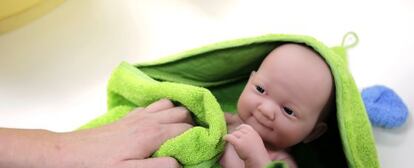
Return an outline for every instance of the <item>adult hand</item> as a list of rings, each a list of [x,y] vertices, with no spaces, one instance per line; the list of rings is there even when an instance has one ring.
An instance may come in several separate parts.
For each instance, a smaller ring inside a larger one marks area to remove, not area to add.
[[[11,129],[0,130],[0,137],[6,137],[4,144],[0,144],[0,148],[5,149],[4,155],[0,151],[0,156],[4,156],[4,160],[0,159],[0,166],[13,167],[86,167],[90,168],[101,167],[121,168],[152,167],[178,167],[180,166],[175,159],[169,157],[155,158],[147,158],[163,143],[167,140],[176,136],[191,128],[192,119],[187,109],[180,107],[176,107],[168,100],[164,99],[154,103],[145,108],[139,108],[134,110],[122,119],[116,122],[102,127],[66,133],[57,133],[41,130],[14,130]],[[14,159],[19,164],[12,164]],[[15,158],[21,155],[26,158]],[[9,146],[14,147],[14,149],[8,149]]]
[[[177,167],[179,166],[175,159],[167,157],[163,158],[154,158],[143,160],[148,157],[160,147],[166,140],[174,137],[182,133],[191,127],[192,120],[187,109],[183,107],[175,107],[171,101],[165,99],[154,103],[145,108],[139,108],[134,110],[122,119],[112,124],[98,128],[77,132],[70,133],[63,136],[61,143],[62,155],[67,157],[67,161],[84,165],[85,164],[90,165],[85,167],[120,167],[124,168],[135,167]],[[81,165],[74,165],[73,167],[78,167]]]

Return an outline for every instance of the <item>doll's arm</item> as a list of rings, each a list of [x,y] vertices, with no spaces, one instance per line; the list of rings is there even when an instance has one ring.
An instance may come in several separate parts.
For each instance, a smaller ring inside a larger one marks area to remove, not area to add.
[[[244,166],[244,161],[240,159],[240,158],[234,148],[234,146],[229,143],[227,143],[225,147],[225,149],[220,161],[220,165],[224,168],[243,168]]]

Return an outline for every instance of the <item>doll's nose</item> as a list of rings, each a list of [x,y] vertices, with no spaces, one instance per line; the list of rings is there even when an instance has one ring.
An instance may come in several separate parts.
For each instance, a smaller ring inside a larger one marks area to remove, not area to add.
[[[262,103],[258,108],[258,109],[262,114],[264,116],[270,120],[274,120],[275,118],[275,109],[271,103]]]

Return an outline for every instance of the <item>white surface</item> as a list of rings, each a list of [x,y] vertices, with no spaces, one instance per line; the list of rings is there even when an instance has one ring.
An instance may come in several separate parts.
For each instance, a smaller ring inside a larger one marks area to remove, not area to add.
[[[70,131],[99,115],[105,112],[106,100],[106,84],[111,72],[121,61],[138,62],[152,59],[213,42],[229,39],[269,33],[291,33],[312,35],[330,46],[340,44],[343,34],[351,30],[357,32],[360,38],[359,46],[349,50],[350,64],[355,79],[360,88],[376,84],[385,84],[398,92],[407,104],[412,114],[414,106],[414,90],[412,89],[414,73],[414,45],[414,2],[410,0],[380,1],[279,1],[217,0],[126,0],[122,1],[108,0],[68,0],[49,14],[23,27],[0,36],[0,127],[41,128],[57,131]],[[411,115],[409,121],[402,128],[394,130],[374,129],[380,159],[383,167],[412,167],[412,158],[414,147],[414,133]]]

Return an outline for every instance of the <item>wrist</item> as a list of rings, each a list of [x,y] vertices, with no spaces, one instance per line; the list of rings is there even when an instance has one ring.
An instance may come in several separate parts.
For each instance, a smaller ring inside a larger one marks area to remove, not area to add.
[[[79,167],[83,164],[81,158],[80,160],[81,155],[86,154],[79,151],[82,151],[82,145],[79,144],[85,140],[79,138],[83,136],[78,135],[81,134],[85,131],[75,131],[77,132],[72,132],[58,133],[56,136],[56,142],[57,142],[54,149],[51,153],[55,156],[57,156],[56,162],[57,161],[58,165],[54,165],[54,167],[65,168]]]
[[[60,133],[53,132],[45,130],[36,130],[32,138],[27,139],[32,142],[27,142],[30,146],[26,150],[31,154],[27,155],[31,157],[27,158],[29,166],[27,167],[42,168],[58,168],[63,167],[61,160],[60,147]]]
[[[13,129],[12,129],[0,129],[0,137],[1,141],[0,148],[1,148],[0,155],[0,167],[11,167],[15,168],[24,167],[42,168],[55,167],[59,164],[59,157],[56,153],[55,145],[58,143],[58,133],[56,133],[44,130]]]
[[[61,167],[60,160],[61,159],[59,151],[60,149],[59,144],[60,140],[59,139],[60,133],[53,132],[45,130],[39,130],[39,135],[33,139],[34,143],[34,145],[32,149],[30,149],[30,151],[34,151],[33,154],[33,159],[31,163],[32,163],[33,167],[52,168],[56,168]],[[35,151],[39,151],[40,152],[35,152]]]
[[[62,133],[58,134],[58,142],[54,151],[53,151],[58,157],[59,165],[54,166],[61,168],[86,167],[96,167],[96,165],[103,165],[106,160],[102,160],[102,158],[106,158],[102,155],[96,155],[98,150],[98,154],[105,146],[98,145],[99,141],[103,140],[101,136],[96,135],[101,135],[98,130],[96,133],[96,129],[89,129],[85,130],[81,130],[70,132]],[[96,145],[90,145],[94,143]]]

